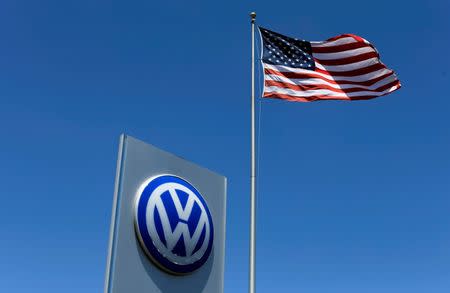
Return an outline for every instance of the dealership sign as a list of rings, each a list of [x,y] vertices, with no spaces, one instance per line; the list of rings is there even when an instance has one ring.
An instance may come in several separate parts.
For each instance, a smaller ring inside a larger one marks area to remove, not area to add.
[[[189,292],[222,293],[224,288],[224,265],[226,206],[226,178],[205,168],[129,136],[122,134],[120,142],[111,223],[104,293],[143,292],[163,292],[170,293]]]

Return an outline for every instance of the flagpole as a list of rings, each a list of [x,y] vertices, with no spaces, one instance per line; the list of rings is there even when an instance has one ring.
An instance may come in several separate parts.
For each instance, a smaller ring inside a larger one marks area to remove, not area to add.
[[[251,21],[251,51],[252,49],[251,58],[251,183],[250,206],[250,240],[249,263],[249,293],[255,293],[255,276],[256,254],[256,203],[255,182],[256,178],[255,169],[256,171],[255,164],[255,74],[254,70],[255,62],[254,50],[255,42],[255,23],[256,15],[255,11],[250,13]]]

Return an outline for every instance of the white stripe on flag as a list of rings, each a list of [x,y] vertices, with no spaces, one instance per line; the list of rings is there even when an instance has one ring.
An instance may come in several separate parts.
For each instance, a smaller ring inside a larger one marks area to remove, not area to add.
[[[311,76],[316,75],[321,76],[328,79],[338,81],[350,81],[354,82],[369,81],[376,78],[389,73],[393,71],[386,68],[382,69],[369,73],[351,77],[331,75],[304,69],[298,68],[293,68],[285,66],[277,65],[270,65],[264,63],[264,67],[281,72],[290,72],[306,74],[311,75]]]
[[[327,65],[325,66],[317,62],[315,62],[315,66],[320,69],[330,71],[340,72],[345,71],[349,71],[367,67],[376,64],[380,63],[377,58],[371,58],[369,59],[353,63],[342,65]]]
[[[316,78],[295,79],[291,78],[285,78],[287,77],[271,74],[266,74],[265,80],[270,80],[283,83],[295,85],[326,85],[338,89],[343,89],[360,88],[368,90],[375,90],[380,87],[390,83],[396,81],[397,79],[395,75],[390,75],[377,82],[370,86],[359,85],[353,84],[341,84],[341,85],[328,82],[322,79]]]
[[[360,55],[365,53],[376,52],[370,47],[362,47],[364,48],[360,48],[334,53],[313,53],[313,56],[318,59],[323,60],[333,60],[346,58]]]
[[[346,44],[358,42],[352,37],[344,37],[333,41],[313,42],[310,42],[312,47],[328,47]]]
[[[339,93],[324,89],[318,90],[313,90],[299,91],[273,86],[265,87],[265,93],[276,93],[283,94],[296,97],[306,97],[319,96],[342,97],[347,97],[372,96],[380,96],[390,92],[400,87],[397,85],[380,92],[363,91],[348,93]]]

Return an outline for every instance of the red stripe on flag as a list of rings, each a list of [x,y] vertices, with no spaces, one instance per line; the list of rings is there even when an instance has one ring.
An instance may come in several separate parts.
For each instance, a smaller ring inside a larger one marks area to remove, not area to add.
[[[324,70],[317,68],[314,70],[317,72],[334,76],[342,76],[351,77],[369,73],[372,72],[382,69],[383,69],[387,68],[383,65],[384,64],[378,63],[366,67],[349,71],[332,71]]]
[[[359,37],[353,34],[343,34],[341,35],[327,39],[324,43],[333,41],[343,38],[350,37],[356,39],[357,41]]]
[[[371,47],[369,45],[363,42],[354,42],[356,43],[352,43],[346,44],[333,46],[327,47],[312,47],[312,52],[315,53],[336,53],[344,51],[350,50],[367,47]]]
[[[378,53],[374,52],[367,52],[369,53],[365,53],[358,55],[339,59],[323,60],[315,58],[314,57],[315,61],[323,65],[342,65],[363,61],[372,58],[379,58],[379,57]]]
[[[290,101],[301,102],[311,102],[321,100],[345,100],[349,101],[356,100],[367,100],[383,96],[393,92],[394,91],[398,90],[401,86],[399,83],[398,87],[390,92],[379,95],[361,96],[350,97],[346,96],[334,96],[318,95],[307,97],[301,97],[284,94],[278,93],[264,93],[263,97],[266,98],[273,98],[286,100]]]
[[[340,85],[345,84],[352,84],[357,85],[370,86],[379,81],[393,74],[392,71],[386,74],[380,76],[376,78],[364,81],[357,81],[341,80],[337,81],[332,79],[332,75],[328,78],[322,76],[317,74],[313,71],[310,73],[304,74],[306,73],[288,72],[281,72],[266,68],[264,70],[264,74],[272,74],[285,77],[291,79],[303,79],[318,78],[331,83]]]
[[[373,93],[381,92],[395,86],[400,84],[398,80],[389,83],[372,90],[364,88],[358,87],[354,87],[346,89],[335,88],[328,85],[320,84],[310,84],[306,85],[297,84],[293,84],[270,80],[266,80],[265,83],[266,86],[274,86],[282,88],[291,89],[297,91],[318,90],[322,90],[324,89],[343,94],[363,91],[370,92],[375,92]]]

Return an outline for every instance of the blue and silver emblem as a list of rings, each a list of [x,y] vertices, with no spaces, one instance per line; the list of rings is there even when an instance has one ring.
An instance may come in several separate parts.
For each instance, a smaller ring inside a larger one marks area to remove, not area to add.
[[[135,220],[137,234],[144,250],[159,267],[173,274],[187,274],[199,268],[207,261],[212,249],[214,230],[211,215],[205,200],[194,186],[179,177],[171,175],[163,175],[147,180],[139,189],[137,197]]]

